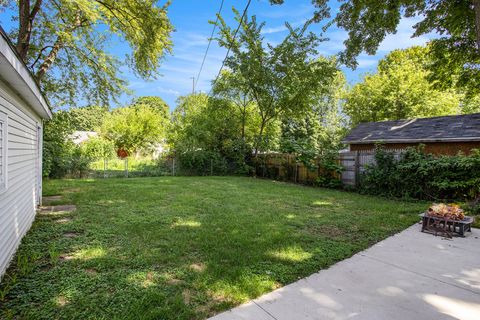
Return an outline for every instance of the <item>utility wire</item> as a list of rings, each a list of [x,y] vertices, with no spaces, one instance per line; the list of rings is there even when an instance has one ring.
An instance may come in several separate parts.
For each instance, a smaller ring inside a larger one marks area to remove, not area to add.
[[[196,85],[197,85],[206,60],[211,43],[212,40],[216,29],[220,14],[222,10],[224,2],[224,0],[222,0],[220,6],[220,7],[216,15],[216,18],[215,23],[212,30],[204,56],[196,79],[194,82],[193,92],[195,92]]]
[[[221,68],[220,68],[216,77],[212,84],[212,86],[209,91],[208,96],[210,96],[213,86],[218,79],[224,67],[225,62],[228,57],[231,50],[232,44],[230,44],[227,51],[226,55],[223,61],[222,62]],[[235,31],[233,37],[233,39],[234,41],[240,28],[243,22],[244,18],[251,3],[251,0],[248,0],[248,2],[244,10],[238,25]]]

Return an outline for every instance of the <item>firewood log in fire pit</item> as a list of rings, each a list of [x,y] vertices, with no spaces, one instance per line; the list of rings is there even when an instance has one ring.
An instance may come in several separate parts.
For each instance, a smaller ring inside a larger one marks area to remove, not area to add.
[[[428,210],[427,212],[428,216],[433,217],[437,217],[444,218],[452,220],[463,220],[465,217],[464,211],[456,204],[451,204],[437,203],[439,204],[434,203]]]

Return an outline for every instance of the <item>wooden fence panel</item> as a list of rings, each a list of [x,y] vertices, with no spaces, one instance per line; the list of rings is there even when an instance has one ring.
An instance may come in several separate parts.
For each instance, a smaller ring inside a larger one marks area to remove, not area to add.
[[[356,170],[357,172],[356,167],[358,152],[343,152],[339,154],[339,161],[340,165],[344,168],[344,170],[341,175],[342,184],[354,186],[356,183],[356,174],[357,176]]]
[[[297,163],[294,155],[288,154],[280,154],[265,154],[259,155],[259,160],[256,164],[263,166],[259,171],[257,167],[257,173],[261,176],[301,183],[306,183],[308,184],[315,183],[319,177],[321,168],[318,161],[314,163],[317,168],[312,170],[300,162]],[[339,177],[344,185],[357,186],[361,174],[365,172],[367,166],[375,163],[375,151],[349,151],[339,153],[338,162],[344,169]],[[394,152],[394,157],[398,160],[404,150],[388,150]]]

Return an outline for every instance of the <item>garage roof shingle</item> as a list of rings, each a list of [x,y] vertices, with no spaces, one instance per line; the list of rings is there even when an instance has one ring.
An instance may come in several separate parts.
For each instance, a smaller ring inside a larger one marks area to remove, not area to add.
[[[361,123],[350,132],[342,142],[349,144],[356,143],[367,143],[384,142],[388,143],[429,142],[458,141],[480,141],[480,113],[466,115],[434,117],[430,118],[423,118],[407,120],[399,120]]]

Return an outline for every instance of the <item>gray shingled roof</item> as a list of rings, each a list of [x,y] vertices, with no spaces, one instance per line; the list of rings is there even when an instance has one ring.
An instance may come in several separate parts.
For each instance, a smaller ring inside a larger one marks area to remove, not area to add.
[[[406,120],[400,120],[362,123],[353,129],[345,138],[342,142],[347,144],[358,143],[367,143],[382,142],[397,143],[420,142],[464,141],[480,141],[480,113],[466,115],[437,117]]]

